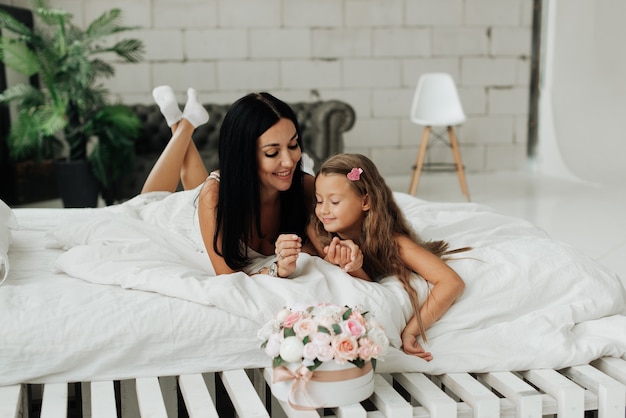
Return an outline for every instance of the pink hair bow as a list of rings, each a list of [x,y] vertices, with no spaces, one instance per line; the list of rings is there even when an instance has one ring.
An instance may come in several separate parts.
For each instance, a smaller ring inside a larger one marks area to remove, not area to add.
[[[352,181],[356,181],[360,180],[360,176],[364,169],[355,167],[351,169],[351,171],[347,174],[347,178]]]

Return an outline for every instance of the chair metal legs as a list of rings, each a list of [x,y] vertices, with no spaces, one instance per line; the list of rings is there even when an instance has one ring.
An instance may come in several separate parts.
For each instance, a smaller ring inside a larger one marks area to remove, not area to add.
[[[429,138],[431,133],[431,127],[426,125],[422,136],[410,185],[409,194],[414,195],[417,191],[420,176],[423,169],[425,156],[427,151]],[[455,162],[457,174],[462,192],[468,201],[470,201],[470,197],[460,153],[455,133],[452,126],[448,126],[447,130],[453,155]]]

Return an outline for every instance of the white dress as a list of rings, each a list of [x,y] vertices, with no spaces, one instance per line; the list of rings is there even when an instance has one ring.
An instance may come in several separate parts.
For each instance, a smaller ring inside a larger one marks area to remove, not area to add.
[[[204,183],[191,190],[172,192],[151,192],[142,194],[109,209],[135,217],[179,236],[186,238],[193,250],[204,255],[208,261],[209,260],[201,233],[197,211],[197,202],[200,190]],[[256,272],[261,268],[269,265],[273,261],[274,255],[266,256],[248,247],[247,251],[251,261],[250,265],[242,270],[249,274]],[[209,174],[206,181],[212,179],[220,181],[219,172],[215,171]]]

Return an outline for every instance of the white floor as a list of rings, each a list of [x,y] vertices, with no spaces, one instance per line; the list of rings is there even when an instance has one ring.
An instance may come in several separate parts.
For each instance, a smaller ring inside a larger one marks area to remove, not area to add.
[[[626,185],[603,186],[524,172],[498,172],[494,173],[466,174],[468,186],[472,202],[487,205],[501,213],[526,219],[548,232],[553,238],[574,246],[618,274],[626,286]],[[430,201],[461,202],[466,201],[460,190],[456,173],[422,173],[416,197]],[[394,191],[408,192],[410,179],[409,175],[400,177],[389,177],[385,180]]]

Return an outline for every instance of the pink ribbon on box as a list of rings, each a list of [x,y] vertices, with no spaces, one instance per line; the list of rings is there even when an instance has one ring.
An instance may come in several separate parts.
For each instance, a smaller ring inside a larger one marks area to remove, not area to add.
[[[300,366],[294,372],[284,366],[280,366],[273,369],[273,383],[290,380],[294,380],[288,398],[288,404],[293,408],[299,410],[315,410],[323,407],[324,405],[307,407],[298,405],[292,402],[292,396],[298,391],[302,392],[309,402],[306,392],[306,384],[308,381],[325,382],[335,382],[354,379],[364,376],[372,370],[372,366],[371,362],[367,362],[362,368],[357,367],[341,370],[333,370],[329,371],[319,370],[312,371],[304,366]]]

